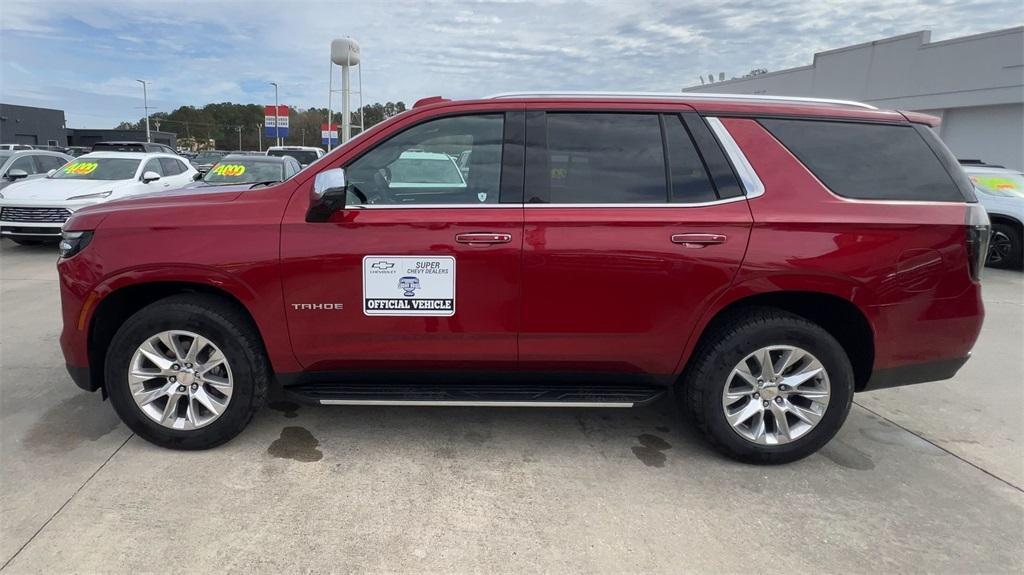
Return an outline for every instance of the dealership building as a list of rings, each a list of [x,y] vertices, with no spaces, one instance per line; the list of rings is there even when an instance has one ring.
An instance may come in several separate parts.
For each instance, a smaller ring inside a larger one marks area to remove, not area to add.
[[[1024,170],[1024,26],[935,42],[931,42],[928,30],[816,53],[810,65],[690,87],[682,91],[819,97],[857,100],[883,108],[927,113],[941,117],[940,135],[957,157],[975,159]]]
[[[93,129],[83,128],[66,128],[65,114],[63,110],[0,103],[0,143],[59,146],[83,146],[90,147],[99,141],[146,141],[146,130]],[[150,141],[165,144],[173,148],[177,146],[177,134],[170,132],[151,130]]]

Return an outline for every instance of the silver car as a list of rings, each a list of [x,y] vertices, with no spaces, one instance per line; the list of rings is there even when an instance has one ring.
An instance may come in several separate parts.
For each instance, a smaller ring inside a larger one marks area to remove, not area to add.
[[[0,190],[13,183],[46,176],[48,172],[59,168],[75,158],[63,153],[41,150],[0,150]]]

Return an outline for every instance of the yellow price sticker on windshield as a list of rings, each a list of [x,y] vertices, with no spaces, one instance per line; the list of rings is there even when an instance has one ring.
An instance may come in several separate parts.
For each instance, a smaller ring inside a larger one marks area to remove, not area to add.
[[[245,171],[245,166],[238,164],[219,164],[210,171],[215,174],[227,177],[232,177],[241,176]]]
[[[73,162],[66,165],[64,168],[65,173],[77,175],[88,175],[97,169],[99,163],[93,162]]]
[[[991,177],[973,176],[970,178],[977,184],[989,189],[998,190],[1015,190],[1019,189],[1018,183],[1013,180],[1008,178],[995,176]]]

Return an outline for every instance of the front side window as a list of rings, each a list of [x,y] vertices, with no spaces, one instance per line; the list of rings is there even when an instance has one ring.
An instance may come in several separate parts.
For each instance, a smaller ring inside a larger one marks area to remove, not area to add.
[[[150,159],[145,165],[143,172],[144,175],[147,172],[154,172],[163,177],[165,174],[161,166],[159,159]]]
[[[44,156],[37,156],[36,159],[43,171],[47,172],[50,170],[58,169],[66,163],[63,158],[56,156]]]
[[[665,203],[668,197],[664,153],[658,116],[653,114],[586,113],[547,113],[547,129],[548,167],[550,178],[550,203]]]
[[[349,195],[347,204],[415,205],[432,204],[495,204],[499,202],[504,121],[504,114],[486,114],[442,118],[429,121],[410,128],[389,139],[356,160],[346,168]],[[466,169],[460,169],[459,158],[464,159]]]
[[[31,155],[24,155],[14,160],[9,170],[22,170],[31,175],[39,172],[35,163]]]
[[[139,166],[140,160],[136,159],[116,158],[90,158],[86,156],[77,159],[64,165],[53,174],[52,178],[58,179],[109,180],[122,180],[133,179]]]

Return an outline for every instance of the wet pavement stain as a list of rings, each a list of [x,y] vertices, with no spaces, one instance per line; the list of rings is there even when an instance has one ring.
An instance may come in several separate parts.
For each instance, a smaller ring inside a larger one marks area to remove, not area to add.
[[[97,395],[82,393],[69,397],[46,411],[28,430],[24,439],[24,446],[31,448],[35,448],[45,451],[70,451],[86,441],[96,441],[116,429],[120,422],[115,412],[101,401]]]
[[[661,452],[673,448],[670,444],[662,438],[651,434],[642,434],[637,438],[641,445],[632,447],[631,450],[636,457],[648,467],[655,467],[659,468],[664,467],[666,460],[666,455]]]
[[[290,426],[282,429],[280,437],[271,444],[267,451],[271,456],[284,459],[290,459],[302,462],[314,462],[322,459],[324,453],[316,448],[320,443],[307,429],[297,426]]]
[[[284,417],[289,418],[294,418],[298,416],[297,412],[300,406],[297,404],[289,401],[285,401],[276,401],[268,404],[267,407],[273,410],[278,411],[283,413]]]
[[[833,440],[819,451],[820,454],[839,466],[850,469],[863,471],[875,469],[875,465],[868,455],[862,451],[852,446],[836,440]]]

